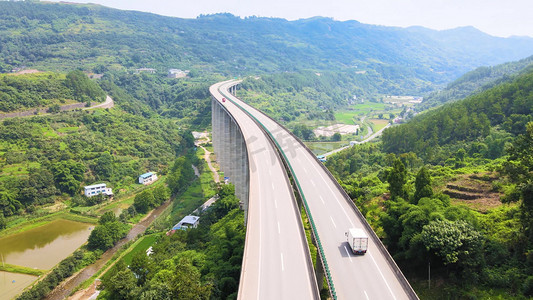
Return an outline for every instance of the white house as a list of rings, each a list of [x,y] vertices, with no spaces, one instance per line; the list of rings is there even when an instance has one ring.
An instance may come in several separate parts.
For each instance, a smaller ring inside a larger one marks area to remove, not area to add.
[[[139,183],[142,184],[146,185],[150,184],[158,179],[156,173],[150,172],[146,173],[145,173],[139,176]]]
[[[189,228],[195,228],[198,226],[200,217],[190,215],[183,218],[183,219],[172,228],[172,230],[185,230]]]
[[[169,69],[168,72],[168,77],[171,78],[181,78],[186,77],[189,72],[188,70],[183,71],[179,69]]]
[[[111,196],[113,195],[112,190],[111,188],[107,188],[105,183],[100,183],[102,184],[97,184],[84,187],[84,192],[85,196],[90,197],[100,194],[105,194],[103,195]]]

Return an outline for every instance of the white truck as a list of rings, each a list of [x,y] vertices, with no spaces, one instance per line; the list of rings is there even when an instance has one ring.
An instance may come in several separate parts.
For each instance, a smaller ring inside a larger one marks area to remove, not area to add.
[[[347,238],[347,241],[350,246],[351,249],[354,254],[364,254],[367,252],[368,246],[368,237],[364,231],[360,228],[350,228],[345,234]]]

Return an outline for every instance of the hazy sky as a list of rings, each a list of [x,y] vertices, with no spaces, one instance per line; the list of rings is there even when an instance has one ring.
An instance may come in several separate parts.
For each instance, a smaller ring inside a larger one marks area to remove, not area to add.
[[[243,17],[253,15],[267,17],[278,17],[292,20],[317,16],[332,17],[337,20],[356,20],[363,23],[405,27],[419,25],[434,29],[446,29],[470,25],[492,35],[505,37],[515,35],[533,37],[533,0],[377,0],[69,0],[72,2],[89,3],[96,3],[115,8],[150,12],[163,15],[185,18],[194,18],[200,14],[227,12]]]

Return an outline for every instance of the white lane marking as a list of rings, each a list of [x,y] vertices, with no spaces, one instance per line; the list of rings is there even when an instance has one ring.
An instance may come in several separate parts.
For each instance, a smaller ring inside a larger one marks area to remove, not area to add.
[[[276,210],[278,208],[277,201],[274,197],[274,202]]]
[[[261,252],[262,246],[262,232],[261,227],[263,226],[259,226],[258,231],[259,238],[258,259],[259,263],[257,269],[258,267],[257,286],[257,299],[261,298],[260,297],[261,285],[261,268],[262,250]],[[259,213],[256,217],[258,220],[258,224],[261,224],[261,213]],[[260,183],[258,180],[257,185],[257,187],[260,192]],[[261,207],[260,205],[259,208]]]
[[[340,202],[332,188],[331,188],[329,184],[325,184],[328,188],[341,208],[345,215],[349,221],[351,225],[351,227],[355,227],[352,221],[348,215],[346,211]],[[320,171],[324,171],[322,170],[318,171],[312,160],[311,162],[309,158],[306,154],[305,156],[306,158],[310,164],[315,170],[325,183],[329,182],[325,180]]]
[[[279,222],[277,222],[278,232],[279,235],[280,233],[280,226]]]
[[[275,188],[273,182],[271,184],[273,190],[275,190]]]
[[[393,298],[393,299],[397,299],[396,298],[393,292],[384,276],[380,268],[376,262],[371,254],[367,252],[366,256],[367,255],[371,255],[370,256],[372,260],[376,266],[377,269],[384,281],[387,287]]]
[[[304,167],[302,168],[307,175],[309,174],[307,170],[308,169]]]
[[[325,203],[323,198],[320,194],[319,197],[323,204],[325,205]]]
[[[316,186],[313,180],[311,178],[310,180],[311,184],[314,186]]]
[[[337,228],[335,223],[332,217],[330,215],[330,218],[335,228]]]
[[[351,256],[350,252],[346,246],[344,246],[344,247],[349,258],[351,262],[353,262]]]
[[[282,271],[284,271],[284,264],[283,253],[280,253],[281,257],[281,263]]]
[[[371,300],[370,299],[367,294],[366,290],[364,290],[364,294],[365,294],[367,300]]]

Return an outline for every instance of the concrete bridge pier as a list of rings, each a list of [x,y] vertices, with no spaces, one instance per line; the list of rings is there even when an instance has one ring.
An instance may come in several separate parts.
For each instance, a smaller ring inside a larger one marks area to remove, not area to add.
[[[229,181],[235,185],[235,195],[241,202],[241,206],[245,213],[245,225],[247,221],[249,189],[249,166],[247,148],[243,135],[239,126],[232,117],[225,109],[222,104],[213,98],[212,101],[212,126],[213,146],[220,168],[224,173],[225,177],[229,178]]]

